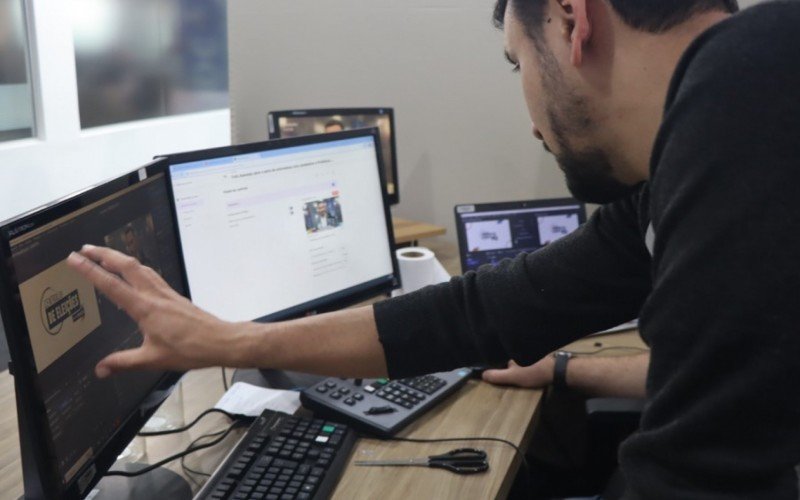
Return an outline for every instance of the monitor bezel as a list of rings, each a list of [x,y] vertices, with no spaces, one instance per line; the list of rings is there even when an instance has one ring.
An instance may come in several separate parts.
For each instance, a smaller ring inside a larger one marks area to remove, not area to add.
[[[40,387],[30,338],[19,293],[19,284],[13,274],[11,240],[159,174],[163,174],[169,192],[165,161],[156,161],[121,176],[102,182],[0,223],[0,258],[3,264],[0,270],[0,313],[5,328],[11,360],[9,370],[14,378],[16,396],[24,490],[26,498],[50,498],[81,499],[97,484],[116,461],[118,456],[154,413],[181,377],[184,372],[164,372],[153,388],[135,407],[96,455],[90,460],[64,485],[61,480],[57,464],[48,458],[56,456],[46,414],[43,395]],[[183,290],[188,290],[185,278],[182,274]],[[157,401],[153,401],[153,394],[161,395]],[[180,253],[180,268],[184,267]]]
[[[273,140],[166,155],[159,157],[166,159],[170,167],[178,164],[217,159],[221,157],[250,154],[256,152],[269,151],[371,136],[374,143],[383,203],[383,214],[386,226],[392,265],[392,275],[390,279],[373,284],[363,284],[316,299],[312,301],[256,318],[251,321],[266,322],[281,321],[338,310],[373,298],[380,295],[390,293],[401,286],[399,267],[396,255],[396,246],[388,198],[385,187],[386,180],[381,161],[380,133],[378,128],[369,128],[325,134]],[[173,195],[173,212],[176,218],[176,225],[180,234],[174,202]],[[168,177],[171,185],[171,175]]]
[[[455,205],[454,209],[455,221],[459,250],[460,261],[462,272],[467,272],[466,268],[467,256],[467,246],[466,235],[462,221],[462,216],[466,214],[472,214],[486,212],[527,209],[532,208],[557,208],[561,206],[580,206],[579,221],[581,225],[585,223],[587,219],[585,203],[573,198],[556,198],[552,199],[543,199],[516,201],[481,203],[463,203]]]
[[[394,109],[390,107],[360,107],[356,108],[323,108],[288,110],[272,111],[267,114],[268,139],[281,139],[281,132],[278,124],[280,118],[289,117],[316,117],[334,115],[352,116],[357,115],[385,115],[389,117],[391,131],[390,138],[391,149],[393,154],[389,160],[389,164],[394,182],[395,192],[387,195],[391,205],[396,205],[400,203],[398,168],[398,153],[396,143],[397,134],[394,116]],[[384,190],[386,191],[387,181],[384,179]]]

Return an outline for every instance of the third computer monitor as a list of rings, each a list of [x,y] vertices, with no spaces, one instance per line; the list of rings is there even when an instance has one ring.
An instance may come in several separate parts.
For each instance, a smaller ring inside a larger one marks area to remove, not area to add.
[[[393,251],[393,234],[379,166],[378,129],[362,130],[266,142],[169,156],[172,188],[188,283],[193,302],[223,319],[235,321],[252,320],[274,321],[337,308],[389,291],[397,286],[399,273]]]
[[[316,109],[277,111],[269,113],[268,118],[269,137],[273,139],[278,138],[285,138],[327,133],[371,127],[379,128],[380,134],[383,169],[386,180],[386,188],[390,203],[395,204],[399,203],[399,194],[397,170],[397,155],[395,141],[395,132],[394,113],[392,108],[340,108],[336,109]]]

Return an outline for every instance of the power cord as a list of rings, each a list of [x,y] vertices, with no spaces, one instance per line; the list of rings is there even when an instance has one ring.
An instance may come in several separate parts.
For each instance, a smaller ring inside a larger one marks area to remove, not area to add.
[[[592,356],[604,352],[614,350],[625,350],[639,352],[650,352],[650,349],[638,347],[630,346],[610,346],[592,351],[565,351],[577,356]]]
[[[196,417],[191,423],[179,428],[161,431],[143,432],[138,433],[138,436],[143,437],[149,437],[160,436],[184,432],[188,430],[198,423],[201,419],[210,414],[215,413],[222,414],[233,420],[241,419],[242,417],[217,408],[212,408],[207,410],[206,410]]]
[[[229,388],[229,385],[227,380],[226,369],[225,367],[221,367],[223,385],[226,392]]]
[[[145,474],[170,462],[200,450],[212,447],[221,442],[229,435],[232,430],[244,423],[242,420],[237,420],[230,425],[226,430],[222,431],[221,435],[210,442],[195,446],[190,446],[184,451],[166,458],[158,462],[133,472],[119,471],[111,471],[105,474],[105,476],[111,476],[134,477]],[[204,436],[209,437],[210,435]]]
[[[180,458],[181,466],[184,471],[195,475],[207,477],[211,477],[211,474],[196,470],[191,468],[185,463],[186,455],[185,455]],[[199,437],[190,443],[189,448],[193,447],[195,445],[202,440],[207,438],[216,437],[226,432],[224,428],[223,430],[203,435]]]

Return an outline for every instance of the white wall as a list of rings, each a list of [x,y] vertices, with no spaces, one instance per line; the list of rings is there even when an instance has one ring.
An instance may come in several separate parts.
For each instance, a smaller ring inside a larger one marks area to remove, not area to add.
[[[530,134],[530,123],[521,93],[519,78],[504,60],[502,33],[492,27],[490,14],[495,0],[334,0],[235,0],[229,3],[232,126],[234,142],[262,140],[266,137],[266,113],[271,110],[309,107],[392,106],[396,108],[401,203],[393,213],[448,226],[448,238],[454,238],[452,207],[457,203],[567,196],[560,170]]]
[[[28,0],[29,21],[33,42],[33,60],[37,105],[37,139],[0,143],[0,221],[100,181],[123,173],[145,163],[157,154],[225,145],[230,142],[230,112],[226,110],[144,121],[83,131],[80,128],[73,42],[70,22],[70,2],[62,0]]]

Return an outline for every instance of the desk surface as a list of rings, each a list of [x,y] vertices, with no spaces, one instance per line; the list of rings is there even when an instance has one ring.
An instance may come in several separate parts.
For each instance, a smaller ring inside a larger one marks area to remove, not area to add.
[[[471,476],[459,476],[445,471],[420,468],[372,468],[348,466],[334,494],[335,499],[366,498],[396,499],[417,498],[473,498],[480,499],[504,497],[508,492],[519,464],[512,449],[505,444],[488,442],[426,444],[360,439],[351,460],[424,456],[444,452],[457,447],[472,446],[488,450],[491,470],[487,473]],[[504,438],[522,447],[527,447],[531,432],[532,417],[540,401],[541,391],[498,387],[471,380],[464,388],[403,431],[400,436],[419,438],[486,436]],[[23,494],[13,382],[7,371],[0,374],[0,494],[0,498],[16,499]],[[202,411],[214,405],[224,391],[220,371],[217,367],[189,372],[182,381],[182,394],[185,420],[189,421]],[[203,434],[225,428],[229,422],[221,416],[210,415],[189,432],[180,435],[145,439],[147,458],[151,463],[187,447],[190,441]],[[211,472],[237,440],[239,435],[232,435],[220,445],[187,457],[186,464],[193,469]],[[589,351],[597,341],[605,345],[644,345],[634,332],[592,338],[580,341],[571,347]],[[435,250],[452,274],[458,271],[457,257],[450,245],[432,240],[428,246]],[[168,467],[188,478],[196,491],[201,482],[182,472],[177,460]]]
[[[393,225],[395,240],[396,244],[401,245],[414,242],[421,239],[444,235],[446,231],[445,227],[438,226],[428,223],[404,219],[395,217],[393,220]]]

